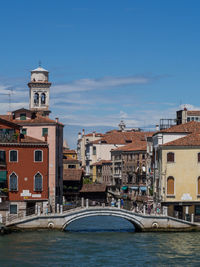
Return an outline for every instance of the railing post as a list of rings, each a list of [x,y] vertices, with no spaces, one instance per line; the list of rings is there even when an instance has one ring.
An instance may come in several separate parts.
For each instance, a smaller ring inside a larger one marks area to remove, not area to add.
[[[35,215],[39,214],[38,213],[38,205],[36,203],[35,208]]]
[[[146,212],[146,208],[144,204],[143,209],[143,213],[145,216]]]
[[[64,213],[63,212],[63,205],[60,205],[60,214]]]
[[[194,223],[194,214],[191,214],[191,222]]]
[[[118,207],[120,210],[121,206],[121,199],[118,199]]]
[[[42,215],[41,214],[41,208],[42,207],[38,206],[38,216]]]
[[[82,196],[81,201],[81,207],[84,208],[84,198]]]
[[[90,200],[86,199],[86,208],[90,207],[89,206],[89,201]]]
[[[3,223],[2,214],[0,214],[0,223]]]
[[[57,204],[57,213],[59,213],[59,204]]]

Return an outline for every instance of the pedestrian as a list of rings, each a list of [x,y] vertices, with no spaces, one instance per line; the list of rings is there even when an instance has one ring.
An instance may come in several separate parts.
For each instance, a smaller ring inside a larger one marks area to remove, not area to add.
[[[48,204],[47,202],[46,209],[46,213],[48,216]]]
[[[148,207],[147,211],[150,216],[151,213],[151,206],[149,204]]]
[[[124,203],[123,199],[121,199],[120,204],[121,202],[121,207],[123,210]]]

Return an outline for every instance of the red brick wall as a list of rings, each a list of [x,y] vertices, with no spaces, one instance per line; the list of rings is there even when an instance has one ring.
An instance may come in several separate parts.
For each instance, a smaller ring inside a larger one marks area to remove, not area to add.
[[[29,199],[30,200],[39,200],[48,199],[48,147],[32,147],[6,146],[0,146],[0,150],[6,150],[7,176],[8,186],[9,189],[9,176],[13,171],[18,177],[18,191],[14,192],[9,192],[9,201],[21,201]],[[34,192],[34,177],[37,173],[38,171],[43,177],[43,192]],[[9,150],[18,150],[18,162],[9,162]],[[43,150],[43,162],[34,162],[34,150]],[[41,197],[38,198],[30,196],[26,197],[20,195],[24,190],[29,190],[31,194],[41,194]],[[23,179],[27,177],[29,179]]]

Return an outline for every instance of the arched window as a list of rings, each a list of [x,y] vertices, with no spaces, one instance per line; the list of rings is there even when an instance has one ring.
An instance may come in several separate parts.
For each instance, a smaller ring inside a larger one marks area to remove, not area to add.
[[[14,172],[10,175],[9,179],[10,177],[9,182],[9,187],[10,191],[18,191],[18,180],[17,176]]]
[[[167,179],[167,195],[174,195],[174,178],[171,176],[170,175]]]
[[[42,150],[35,150],[34,153],[34,161],[37,162],[42,162],[43,160],[42,154]]]
[[[174,153],[173,152],[169,152],[168,154],[167,152],[167,162],[174,162]]]
[[[46,102],[46,95],[47,94],[43,93],[41,95],[41,104],[43,104],[43,106]]]
[[[18,151],[16,150],[11,150],[9,154],[10,163],[11,162],[17,162],[18,160]]]
[[[200,195],[200,177],[198,177],[197,184],[197,194]]]
[[[40,94],[36,93],[34,95],[34,103],[35,105],[39,105],[39,95]]]
[[[42,176],[39,172],[35,175],[34,180],[34,191],[42,191]]]
[[[197,159],[200,164],[200,153],[197,154]]]

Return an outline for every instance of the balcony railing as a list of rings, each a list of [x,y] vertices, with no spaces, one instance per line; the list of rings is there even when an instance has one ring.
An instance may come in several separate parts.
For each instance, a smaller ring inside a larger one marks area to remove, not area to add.
[[[17,139],[17,134],[13,133],[8,133],[0,132],[0,143],[7,143],[7,142],[11,143],[16,142],[18,138]]]

